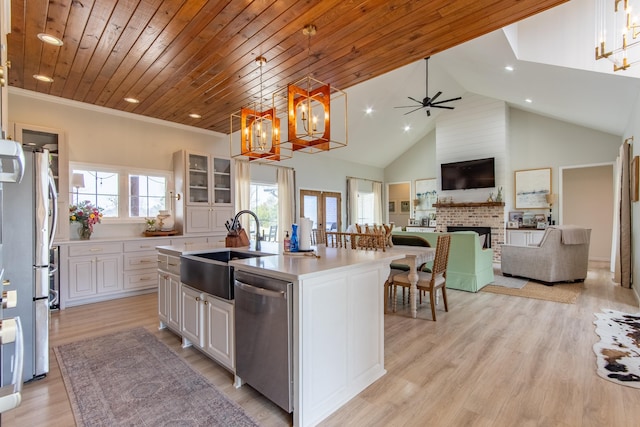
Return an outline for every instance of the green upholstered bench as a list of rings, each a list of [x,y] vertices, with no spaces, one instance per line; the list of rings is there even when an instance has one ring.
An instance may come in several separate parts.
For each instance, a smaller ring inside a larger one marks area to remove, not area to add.
[[[460,231],[448,233],[452,235],[447,272],[447,288],[476,292],[486,285],[494,281],[493,264],[493,249],[482,249],[480,236],[472,231]],[[391,237],[398,236],[417,236],[426,239],[434,249],[437,243],[437,237],[442,233],[430,232],[414,232],[394,231]]]

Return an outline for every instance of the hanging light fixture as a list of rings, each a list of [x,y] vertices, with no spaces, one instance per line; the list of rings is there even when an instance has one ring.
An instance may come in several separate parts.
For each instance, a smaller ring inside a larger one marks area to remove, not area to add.
[[[267,110],[263,110],[263,77],[262,68],[268,61],[262,56],[258,56],[255,61],[260,70],[260,78],[259,101],[250,107],[243,107],[239,113],[231,114],[230,148],[232,157],[246,159],[250,161],[271,162],[291,158],[290,150],[280,148],[280,120],[276,115],[274,106]]]
[[[308,25],[303,29],[303,33],[308,39],[308,75],[300,80],[288,85],[286,92],[274,93],[274,108],[277,104],[286,102],[287,120],[287,135],[282,137],[281,146],[289,148],[293,151],[300,151],[312,154],[342,147],[347,146],[347,100],[346,93],[316,79],[311,76],[311,38],[318,31],[314,25]]]
[[[633,11],[632,3],[639,3],[635,0],[596,0],[595,22],[596,40],[595,56],[597,60],[605,58],[613,62],[614,71],[624,70],[640,60],[640,37],[640,27],[637,14],[640,10]]]

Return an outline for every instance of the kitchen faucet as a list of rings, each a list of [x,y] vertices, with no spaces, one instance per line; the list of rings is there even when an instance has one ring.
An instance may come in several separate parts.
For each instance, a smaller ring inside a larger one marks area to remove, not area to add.
[[[239,224],[238,219],[241,214],[247,213],[253,216],[255,220],[256,224],[256,240],[255,251],[261,251],[260,238],[260,228],[259,221],[257,215],[253,212],[249,210],[242,210],[236,214],[233,220],[233,224],[232,229],[236,230],[239,229]]]

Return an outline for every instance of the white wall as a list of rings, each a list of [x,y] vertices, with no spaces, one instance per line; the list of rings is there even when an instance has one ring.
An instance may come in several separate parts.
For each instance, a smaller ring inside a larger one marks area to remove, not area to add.
[[[58,129],[65,133],[69,150],[69,160],[73,162],[84,162],[165,170],[172,170],[172,154],[181,149],[209,153],[221,156],[229,156],[229,143],[227,135],[153,119],[27,91],[12,88],[10,92],[10,121]],[[347,176],[379,181],[384,181],[383,169],[337,159],[339,151],[331,155],[295,153],[292,159],[275,164],[296,169],[296,188],[340,192],[343,196],[343,224],[346,224],[346,180]],[[141,222],[136,225],[125,225],[101,224],[94,232],[95,237],[138,235],[144,230]],[[264,182],[276,182],[275,167],[252,165],[252,178]]]
[[[640,246],[640,202],[631,203],[632,213],[632,261],[633,267],[632,286],[638,300],[640,300],[640,250],[638,249]],[[640,155],[640,148],[636,145],[640,143],[640,97],[639,97],[632,112],[628,127],[619,143],[619,146],[624,139],[633,137],[634,141],[631,144],[631,158]]]

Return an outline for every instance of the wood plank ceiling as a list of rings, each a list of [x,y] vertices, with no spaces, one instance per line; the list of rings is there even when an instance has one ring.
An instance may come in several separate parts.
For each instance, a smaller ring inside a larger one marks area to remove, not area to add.
[[[229,115],[259,98],[259,72],[254,60],[259,54],[269,61],[263,68],[263,97],[312,72],[313,77],[343,90],[351,86],[490,32],[567,1],[563,0],[264,0],[205,1],[193,0],[12,0],[12,31],[8,38],[9,78],[10,86],[225,133],[229,133]],[[37,33],[48,33],[65,41],[61,48],[45,44],[37,38]],[[315,24],[319,32],[310,39],[301,33],[304,25]],[[54,78],[52,83],[39,82],[33,78],[36,73]],[[140,104],[130,104],[124,101],[125,96],[140,99]],[[200,113],[201,119],[189,118],[190,113]]]

